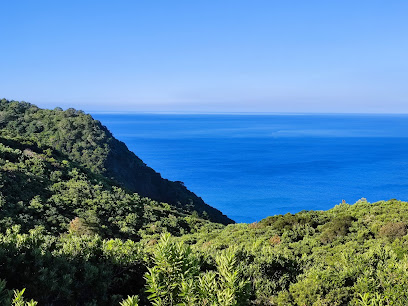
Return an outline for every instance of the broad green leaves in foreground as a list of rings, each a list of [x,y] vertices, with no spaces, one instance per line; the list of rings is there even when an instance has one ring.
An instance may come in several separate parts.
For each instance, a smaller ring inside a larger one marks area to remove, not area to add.
[[[153,261],[156,265],[146,273],[147,287],[150,294],[148,298],[155,306],[174,305],[218,305],[222,306],[233,305],[244,305],[248,304],[250,292],[250,286],[249,282],[244,280],[241,273],[237,267],[236,255],[232,249],[224,252],[215,258],[217,264],[215,270],[206,271],[200,272],[199,260],[190,247],[179,243],[173,242],[169,234],[163,234],[153,253]]]

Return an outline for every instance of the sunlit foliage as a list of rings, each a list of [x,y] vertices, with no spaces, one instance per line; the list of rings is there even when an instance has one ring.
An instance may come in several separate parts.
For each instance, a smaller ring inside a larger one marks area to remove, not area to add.
[[[406,305],[408,298],[408,203],[395,200],[368,203],[364,198],[352,205],[342,203],[327,211],[308,211],[269,217],[256,223],[223,225],[210,222],[205,214],[185,205],[175,205],[155,201],[128,190],[107,176],[104,169],[109,151],[109,134],[89,116],[74,110],[41,110],[30,104],[2,100],[0,114],[0,260],[0,305],[120,305],[125,306],[148,305],[295,305],[299,306],[348,305]]]

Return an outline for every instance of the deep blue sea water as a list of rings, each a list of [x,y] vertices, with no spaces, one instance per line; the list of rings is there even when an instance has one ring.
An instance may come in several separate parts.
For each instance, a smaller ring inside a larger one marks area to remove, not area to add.
[[[274,214],[294,213],[303,210],[329,209],[344,200],[351,204],[363,197],[372,202],[394,198],[408,201],[408,116],[404,115],[228,115],[110,114],[93,114],[94,118],[99,120],[111,130],[114,136],[121,140],[149,166],[161,173],[163,177],[184,182],[186,186],[210,204],[238,222],[252,222]]]

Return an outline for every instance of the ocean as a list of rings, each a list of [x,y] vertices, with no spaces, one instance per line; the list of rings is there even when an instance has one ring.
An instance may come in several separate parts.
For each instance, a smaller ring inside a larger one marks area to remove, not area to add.
[[[343,200],[351,204],[362,198],[372,202],[391,199],[408,200],[408,115],[290,115],[226,114],[197,115],[185,114],[108,114],[94,113],[93,117],[109,128],[115,137],[126,143],[129,149],[165,178],[184,182],[187,188],[237,222],[254,222],[275,214],[295,213],[304,210],[328,210]]]

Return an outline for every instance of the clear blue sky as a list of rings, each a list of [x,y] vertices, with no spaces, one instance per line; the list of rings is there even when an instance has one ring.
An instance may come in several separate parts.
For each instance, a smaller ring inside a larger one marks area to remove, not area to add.
[[[347,0],[321,1],[224,0],[122,1],[17,1],[0,1],[1,22],[0,29],[0,97],[31,102],[44,107],[71,106],[90,111],[163,111],[218,112],[250,111],[255,112],[369,112],[408,113],[408,1]]]

